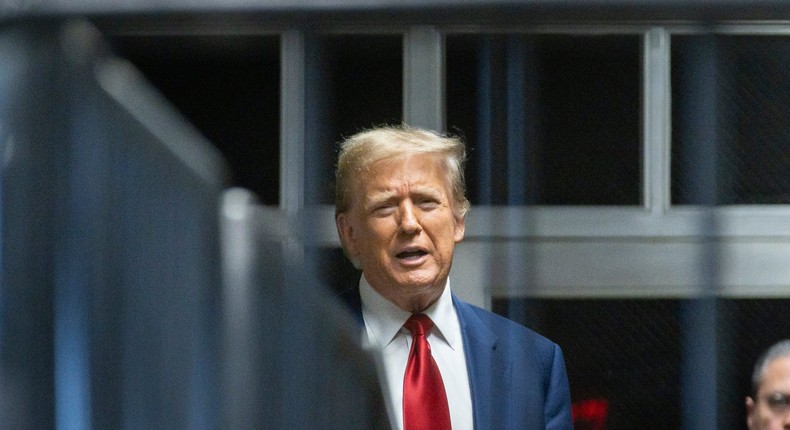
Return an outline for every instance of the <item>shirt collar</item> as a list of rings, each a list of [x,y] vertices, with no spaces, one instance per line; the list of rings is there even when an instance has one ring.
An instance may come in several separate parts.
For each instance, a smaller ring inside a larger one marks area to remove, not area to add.
[[[359,286],[363,317],[371,343],[383,350],[392,342],[401,330],[408,334],[407,330],[403,329],[403,325],[412,314],[401,309],[377,292],[368,282],[363,273]],[[457,349],[459,336],[460,325],[453,305],[449,277],[440,298],[424,312],[433,321],[435,326],[431,333],[446,342],[453,350]]]

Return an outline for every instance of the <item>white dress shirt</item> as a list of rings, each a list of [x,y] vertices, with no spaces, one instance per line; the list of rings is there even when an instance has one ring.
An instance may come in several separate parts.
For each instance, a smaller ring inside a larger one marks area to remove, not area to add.
[[[388,402],[396,429],[403,429],[403,380],[412,340],[411,333],[402,326],[411,314],[399,308],[372,288],[363,275],[360,281],[360,293],[363,317],[369,344],[374,348],[380,350],[386,376],[385,389],[389,396]],[[473,430],[472,402],[462,337],[459,323],[453,303],[448,279],[447,285],[437,302],[423,312],[436,324],[427,338],[431,348],[431,352],[441,373],[447,396],[452,427],[455,430]]]

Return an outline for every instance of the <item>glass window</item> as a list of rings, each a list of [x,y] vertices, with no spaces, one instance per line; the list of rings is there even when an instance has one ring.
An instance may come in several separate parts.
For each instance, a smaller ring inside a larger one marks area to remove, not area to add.
[[[701,95],[712,98],[712,120],[707,133],[714,140],[715,162],[711,182],[715,181],[715,198],[709,200],[721,204],[790,204],[790,99],[790,38],[779,36],[746,36],[742,35],[696,36],[672,37],[672,161],[671,198],[673,204],[700,204],[706,201],[696,181],[706,181],[698,176],[699,163],[694,161],[699,148],[698,139],[693,137],[705,132],[705,125],[694,119]],[[706,54],[706,50],[712,51],[712,70],[700,80],[700,58]]]
[[[125,35],[111,37],[112,48],[121,56],[129,59],[166,98],[203,134],[218,147],[228,162],[234,185],[248,188],[259,196],[262,204],[279,205],[280,161],[280,53],[278,36],[162,35]]]
[[[326,35],[317,37],[308,47],[307,106],[308,130],[307,170],[312,173],[307,175],[307,201],[328,204],[334,204],[334,170],[339,142],[357,132],[375,126],[386,124],[398,124],[402,121],[403,87],[403,35]]]
[[[495,299],[492,304],[494,311],[536,330],[562,347],[572,393],[572,401],[577,405],[597,405],[603,417],[592,415],[576,418],[576,428],[630,429],[644,427],[645,423],[650,423],[650,428],[680,429],[679,395],[681,350],[678,314],[679,301],[673,300],[596,300],[514,299]],[[595,421],[600,419],[606,424],[597,426]]]
[[[631,429],[644,427],[674,429],[682,427],[682,363],[689,358],[684,356],[682,337],[690,332],[683,319],[685,300],[649,299],[556,299],[494,298],[493,311],[530,327],[559,344],[563,351],[574,403],[577,407],[575,428]],[[718,429],[741,430],[745,422],[744,397],[750,394],[750,377],[755,362],[761,352],[790,333],[790,313],[786,311],[790,303],[789,299],[718,299],[716,304],[717,324],[717,352],[715,367],[718,371],[718,397],[710,400],[717,403]],[[594,425],[600,416],[605,416],[605,425]]]
[[[462,135],[468,143],[470,159],[467,170],[468,192],[472,204],[612,205],[638,205],[642,203],[641,130],[641,35],[578,36],[574,35],[452,35],[447,37],[447,103],[448,131]]]

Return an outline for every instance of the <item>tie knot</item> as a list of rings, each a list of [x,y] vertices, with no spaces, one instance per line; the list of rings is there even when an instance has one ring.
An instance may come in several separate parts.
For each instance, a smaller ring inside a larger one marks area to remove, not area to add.
[[[412,336],[422,335],[426,335],[434,327],[434,323],[427,315],[423,314],[414,314],[404,323],[404,327],[409,330],[412,334]]]

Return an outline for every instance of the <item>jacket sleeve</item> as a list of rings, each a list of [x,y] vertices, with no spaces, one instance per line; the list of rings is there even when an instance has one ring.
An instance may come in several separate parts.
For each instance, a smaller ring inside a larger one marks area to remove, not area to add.
[[[553,358],[546,396],[546,402],[544,411],[546,427],[547,430],[573,430],[570,390],[563,355],[559,345],[554,345],[553,354]]]

